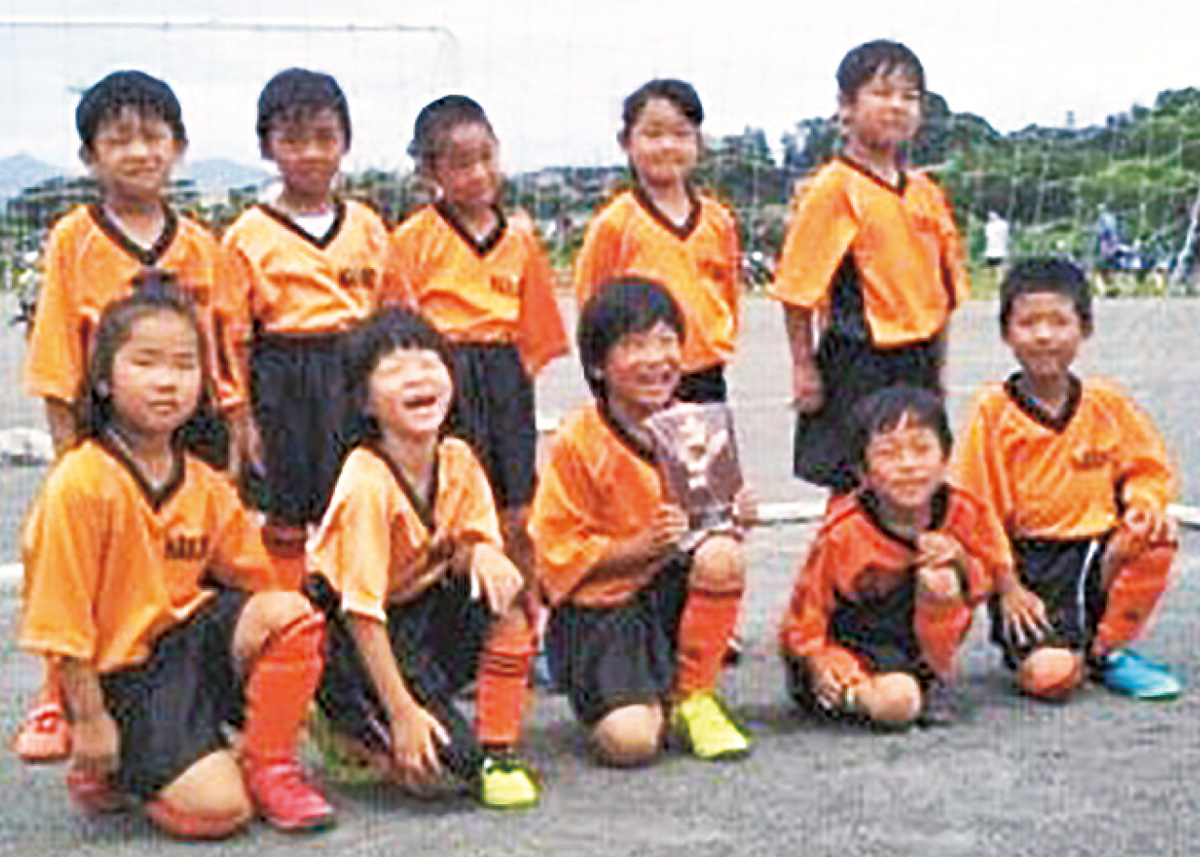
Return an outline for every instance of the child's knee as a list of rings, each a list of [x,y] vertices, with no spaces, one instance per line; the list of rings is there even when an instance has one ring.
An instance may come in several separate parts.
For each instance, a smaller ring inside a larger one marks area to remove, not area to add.
[[[871,678],[856,688],[856,704],[859,710],[872,721],[881,725],[902,726],[913,722],[921,712],[922,694],[918,682],[910,675],[903,673],[885,673]]]
[[[661,707],[654,705],[630,705],[613,710],[599,721],[593,728],[591,737],[593,748],[597,757],[606,764],[623,767],[643,765],[651,762],[660,754],[662,740],[663,714]]]
[[[323,622],[323,618],[304,595],[296,591],[274,590],[256,593],[246,603],[234,634],[234,652],[241,659],[251,657],[261,649],[273,635],[289,627],[305,621],[317,623]]]
[[[1082,656],[1067,649],[1046,647],[1037,649],[1024,659],[1018,667],[1016,678],[1018,686],[1023,693],[1040,699],[1063,700],[1082,684],[1084,673]]]
[[[743,547],[740,541],[725,535],[717,535],[705,539],[696,549],[690,576],[691,585],[707,590],[719,592],[740,591],[745,586],[745,563]]]
[[[238,765],[229,752],[220,751],[204,757],[160,791],[156,797],[144,806],[147,817],[170,835],[184,839],[220,839],[234,834],[249,822],[253,814],[253,807],[244,785]]]

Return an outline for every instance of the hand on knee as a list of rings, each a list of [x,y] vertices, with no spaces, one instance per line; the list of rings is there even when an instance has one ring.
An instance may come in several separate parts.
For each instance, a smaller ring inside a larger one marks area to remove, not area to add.
[[[650,763],[657,757],[661,749],[663,722],[663,711],[658,705],[630,705],[612,711],[596,724],[592,732],[592,744],[597,757],[606,764],[622,767],[638,766]]]
[[[1036,698],[1048,700],[1063,700],[1081,685],[1084,677],[1083,660],[1081,654],[1062,648],[1046,647],[1035,650],[1020,663],[1017,672],[1017,684],[1022,692]]]
[[[912,676],[904,673],[887,673],[872,677],[854,688],[853,693],[856,708],[873,722],[885,725],[901,726],[913,722],[921,711],[922,697],[920,686]]]

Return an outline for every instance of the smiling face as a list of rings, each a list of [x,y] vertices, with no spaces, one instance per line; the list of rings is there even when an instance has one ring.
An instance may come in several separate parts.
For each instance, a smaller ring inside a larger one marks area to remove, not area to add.
[[[448,127],[440,135],[431,164],[431,177],[443,192],[445,201],[451,206],[470,212],[493,208],[499,199],[501,180],[498,143],[490,127],[482,122],[463,122]]]
[[[195,328],[189,320],[174,312],[164,310],[146,315],[133,323],[128,338],[114,354],[109,384],[116,427],[126,436],[154,442],[168,439],[194,412],[201,392],[202,368],[199,342]]]
[[[341,118],[332,108],[322,108],[318,110],[282,115],[273,120],[263,147],[263,156],[277,163],[284,186],[284,192],[298,203],[308,205],[325,202],[347,149],[346,137]]]
[[[1052,380],[1061,378],[1068,373],[1086,333],[1075,304],[1070,296],[1054,292],[1029,292],[1018,296],[1014,299],[1004,332],[1004,339],[1027,375],[1034,379]]]
[[[666,98],[651,98],[646,102],[626,136],[620,141],[640,182],[650,188],[669,187],[683,184],[695,168],[699,159],[701,146],[699,129],[686,117],[677,104]]]
[[[603,377],[606,396],[614,408],[639,421],[665,407],[671,400],[680,377],[681,367],[681,343],[678,334],[666,322],[658,321],[649,331],[626,333],[611,349],[604,360]]]
[[[374,416],[385,439],[412,442],[436,440],[450,407],[453,390],[453,382],[449,370],[437,352],[423,349],[397,348],[382,357],[370,374],[367,387],[367,412]]]
[[[852,143],[874,150],[891,150],[914,137],[921,124],[923,93],[918,82],[901,70],[874,76],[854,93],[842,97],[839,108],[839,116],[846,134]]]
[[[150,204],[158,201],[169,180],[172,169],[184,155],[185,144],[175,138],[171,125],[165,120],[127,104],[102,120],[90,145],[84,148],[82,157],[108,197],[139,204]]]
[[[933,496],[946,478],[947,456],[936,432],[906,415],[893,429],[872,435],[865,451],[864,486],[873,491],[888,516],[905,521],[918,519],[927,513]]]

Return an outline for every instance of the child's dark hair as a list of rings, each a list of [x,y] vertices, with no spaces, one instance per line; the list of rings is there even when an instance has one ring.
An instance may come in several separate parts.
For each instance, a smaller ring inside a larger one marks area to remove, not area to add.
[[[700,98],[692,85],[684,81],[676,79],[654,79],[643,85],[626,98],[623,105],[622,120],[623,126],[619,136],[622,143],[627,142],[638,119],[648,103],[654,99],[664,99],[675,105],[686,119],[698,129],[703,124],[704,112]]]
[[[858,46],[850,51],[843,59],[838,68],[836,75],[840,94],[843,98],[853,100],[864,85],[877,76],[900,73],[912,79],[922,93],[926,91],[925,75],[922,65],[913,51],[903,44],[888,40],[876,40]]]
[[[126,107],[133,107],[140,114],[162,120],[170,127],[173,137],[178,143],[185,144],[187,140],[180,103],[172,90],[166,83],[143,72],[134,70],[123,70],[111,73],[85,91],[76,109],[76,126],[83,148],[90,152],[100,127],[105,121],[117,115]]]
[[[256,130],[261,149],[265,154],[272,125],[277,119],[292,120],[311,115],[326,109],[334,112],[341,126],[346,147],[350,146],[352,131],[347,98],[337,82],[331,75],[300,68],[292,68],[278,73],[267,83],[259,97],[257,115]]]
[[[418,350],[435,352],[446,366],[449,372],[453,373],[454,362],[453,351],[447,339],[422,315],[409,307],[393,306],[377,310],[354,330],[344,352],[344,362],[350,395],[352,419],[347,431],[346,448],[379,436],[379,427],[375,419],[366,413],[368,385],[371,375],[383,357],[396,350]]]
[[[111,426],[115,418],[111,392],[112,376],[116,355],[128,341],[136,324],[144,318],[163,312],[172,313],[186,320],[195,333],[204,382],[196,413],[207,407],[208,397],[204,340],[192,305],[171,273],[157,269],[147,269],[134,278],[132,294],[114,301],[106,306],[97,325],[91,357],[78,401],[76,419],[76,434],[81,439],[98,436]],[[176,435],[189,433],[181,426]]]
[[[451,94],[439,98],[427,105],[420,111],[414,124],[413,138],[406,151],[417,163],[420,168],[426,171],[430,170],[439,152],[446,132],[456,126],[464,124],[483,124],[494,137],[494,130],[482,106],[471,98],[458,94]]]
[[[937,437],[944,455],[948,458],[953,447],[953,438],[942,397],[931,390],[904,385],[895,385],[878,390],[862,400],[854,407],[849,448],[851,459],[859,469],[865,469],[867,449],[873,437],[894,430],[907,419],[917,426],[931,429]]]
[[[627,276],[605,281],[587,301],[580,312],[576,331],[577,345],[586,380],[593,394],[599,398],[605,397],[603,370],[608,354],[626,334],[647,332],[659,322],[665,322],[683,341],[685,334],[684,318],[678,303],[662,283],[647,278]]]
[[[1050,293],[1063,295],[1071,300],[1085,334],[1091,334],[1093,326],[1093,316],[1091,288],[1083,271],[1071,261],[1056,257],[1035,257],[1018,261],[1010,269],[1000,286],[1000,313],[999,318],[1002,335],[1007,333],[1009,321],[1017,298],[1025,294]]]

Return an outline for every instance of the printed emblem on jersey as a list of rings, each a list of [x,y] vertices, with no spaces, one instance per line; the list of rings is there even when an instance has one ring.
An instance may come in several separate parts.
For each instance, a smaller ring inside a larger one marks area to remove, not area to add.
[[[1113,459],[1113,451],[1112,447],[1081,446],[1072,451],[1071,460],[1076,469],[1083,470],[1091,470],[1105,467]]]
[[[940,227],[938,218],[931,213],[923,209],[915,209],[909,211],[908,215],[910,221],[915,229],[919,232],[934,235],[938,234]]]
[[[716,259],[699,259],[698,266],[702,275],[712,281],[718,284],[724,284],[728,278],[728,268]]]
[[[854,595],[865,601],[883,598],[899,587],[904,579],[904,575],[896,569],[879,566],[867,566],[857,576],[854,582]]]
[[[347,289],[360,289],[373,290],[376,286],[379,272],[373,268],[345,268],[338,271],[338,281],[340,286]]]
[[[166,542],[165,551],[167,560],[192,562],[204,560],[208,556],[209,548],[209,536],[204,534],[195,536],[181,534],[168,536]]]
[[[509,275],[492,274],[490,277],[490,284],[492,291],[498,294],[509,297],[519,297],[521,284],[519,276]]]

